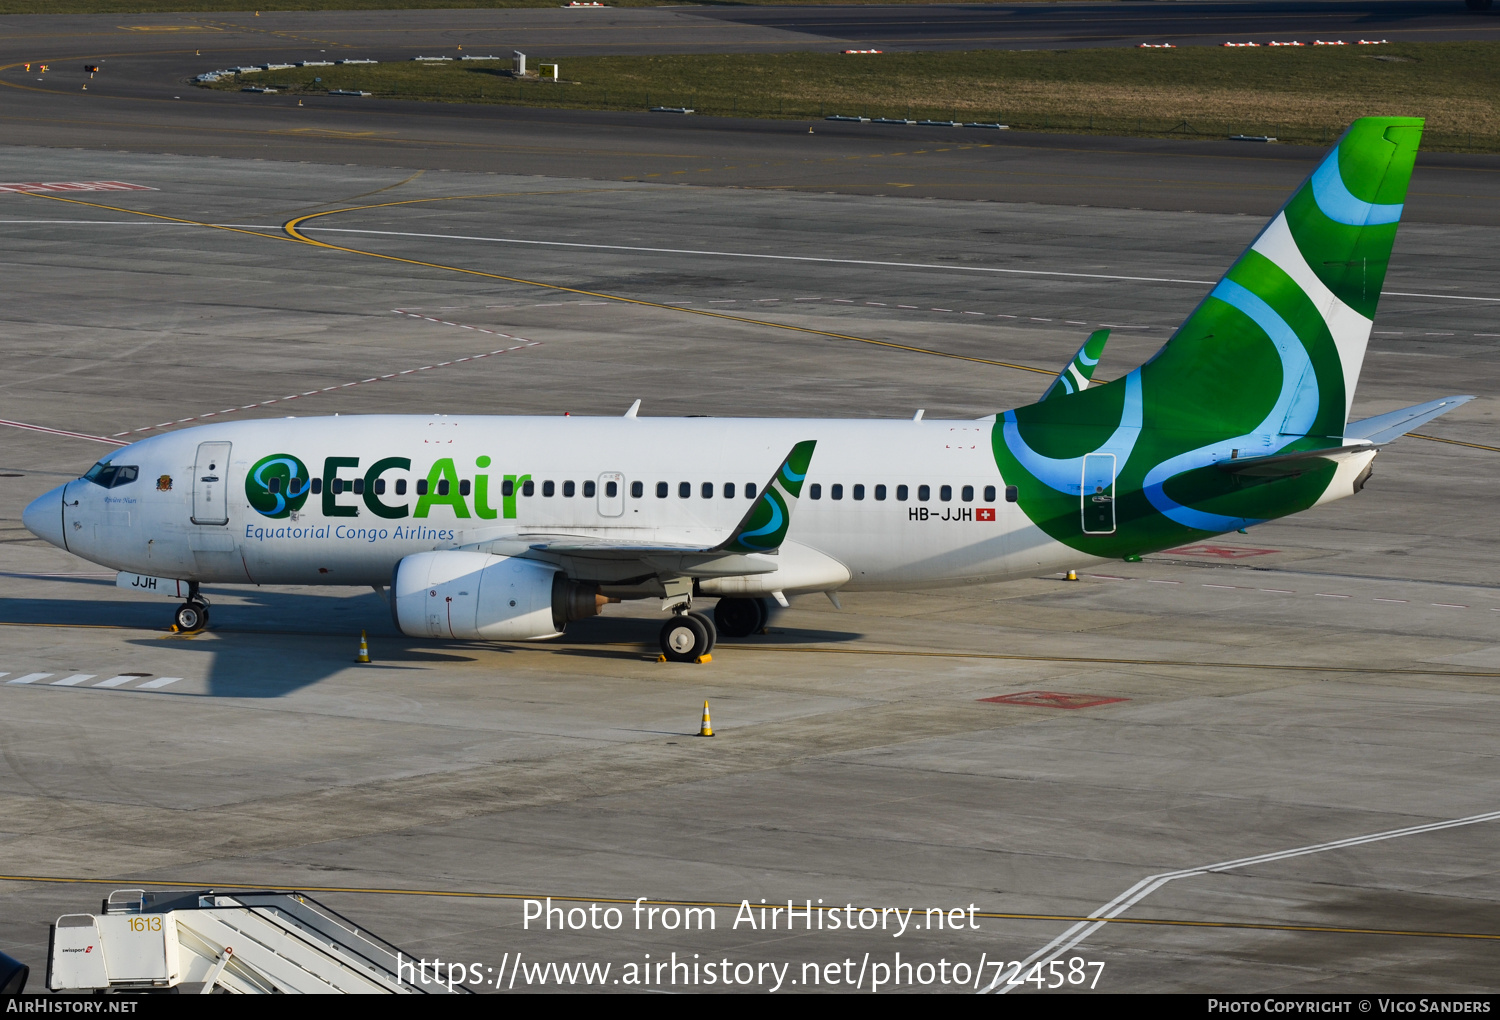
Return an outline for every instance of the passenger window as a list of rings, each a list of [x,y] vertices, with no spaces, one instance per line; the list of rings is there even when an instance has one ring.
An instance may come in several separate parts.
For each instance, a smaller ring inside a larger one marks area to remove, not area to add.
[[[405,495],[407,491],[407,480],[403,479],[398,479],[395,484],[395,495]]]
[[[811,500],[817,500],[821,499],[822,491],[822,486],[818,483],[813,483],[810,487],[809,493]]]
[[[1018,487],[1014,485],[1007,485],[1005,492],[1005,497],[1007,502],[1011,502],[1013,503],[1018,501]]]
[[[269,480],[267,487],[268,494],[278,494],[280,490],[280,479],[275,477],[274,477]]]
[[[940,488],[940,499],[946,502],[952,500],[953,493],[952,486],[944,484]]]
[[[984,501],[988,503],[994,503],[996,496],[996,486],[990,485],[985,487],[984,492]]]
[[[341,479],[336,477],[330,480],[330,491],[335,495],[341,494],[343,490],[343,484]],[[447,483],[441,483],[445,485]]]
[[[929,500],[931,495],[930,486],[924,484],[919,486],[917,492],[917,497],[919,501],[925,502]]]
[[[843,496],[843,485],[839,483],[836,483],[831,486],[831,498],[835,500],[842,500]]]
[[[425,479],[418,479],[416,483],[416,494],[419,496],[424,496],[428,494],[429,490],[429,482]],[[320,485],[320,480],[314,478],[313,482],[314,492],[316,493]]]
[[[642,481],[634,481],[631,485],[631,496],[634,498],[642,498],[644,493],[644,486]]]
[[[438,482],[438,495],[447,496],[450,492],[451,484],[447,479],[443,479]],[[507,487],[511,483],[506,483]],[[334,484],[337,485],[337,479]]]
[[[619,492],[618,482],[611,480],[605,484],[605,494],[607,498],[614,498],[618,496]]]
[[[723,494],[724,498],[729,499],[735,498],[735,492],[736,488],[735,483],[731,482],[723,484]]]
[[[663,481],[659,481],[656,485],[656,496],[659,498],[666,498],[669,494],[669,486],[667,482]]]
[[[897,486],[896,493],[896,497],[898,501],[907,501],[909,498],[909,490],[907,485],[903,484]]]
[[[569,498],[574,497],[576,490],[575,484],[571,479],[563,482],[562,491],[562,495]]]
[[[552,498],[555,494],[555,482],[551,480],[545,480],[542,486],[542,494],[544,498]]]
[[[883,484],[876,484],[874,491],[874,496],[877,501],[884,501],[887,497],[887,487]]]
[[[532,480],[528,480],[523,483],[522,490],[522,494],[527,497],[533,496],[535,492],[535,484]],[[468,482],[464,482],[465,486],[467,486]]]
[[[470,481],[466,479],[459,481],[459,493],[463,496],[469,496],[471,489]]]
[[[591,480],[583,482],[583,495],[587,498],[591,498],[595,496],[596,490],[596,483]]]
[[[701,486],[701,495],[703,499],[713,499],[714,487],[713,483],[705,482]]]
[[[745,494],[747,499],[754,499],[757,492],[757,485],[753,483],[747,483],[745,487]]]
[[[962,487],[961,493],[961,497],[964,502],[972,502],[974,498],[974,487],[971,485],[966,485]]]
[[[386,481],[382,478],[377,478],[374,483],[374,493],[377,495],[384,495],[386,491]]]
[[[357,495],[363,495],[364,491],[364,479],[358,478],[353,481],[353,492]],[[467,485],[467,482],[463,484]]]
[[[506,479],[502,481],[501,490],[502,496],[509,497],[515,495],[515,485],[513,479]],[[447,481],[439,482],[439,494],[443,495],[447,495]]]
[[[691,494],[691,483],[687,482],[680,482],[678,489],[679,497],[685,499],[690,498]]]
[[[861,501],[865,499],[865,486],[862,484],[857,484],[853,486],[853,498],[858,501]]]

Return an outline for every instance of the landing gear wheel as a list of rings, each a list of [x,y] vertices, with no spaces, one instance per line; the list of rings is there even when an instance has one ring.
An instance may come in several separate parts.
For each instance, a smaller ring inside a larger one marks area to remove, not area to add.
[[[721,598],[715,609],[714,618],[719,632],[728,637],[741,638],[759,633],[764,627],[766,622],[766,613],[764,605],[759,599],[739,598]]]
[[[198,602],[188,601],[177,609],[174,619],[178,630],[184,632],[193,632],[202,630],[206,627],[208,620],[208,611],[206,606]]]
[[[703,613],[692,611],[687,614],[697,619],[704,627],[707,638],[707,645],[702,654],[711,653],[717,644],[718,630],[714,622],[710,617]]]
[[[675,615],[660,631],[660,646],[667,661],[690,662],[707,653],[710,637],[702,620],[695,614]]]

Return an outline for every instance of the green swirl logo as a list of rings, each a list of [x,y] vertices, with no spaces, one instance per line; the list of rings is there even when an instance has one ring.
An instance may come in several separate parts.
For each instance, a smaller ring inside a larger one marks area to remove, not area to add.
[[[248,471],[245,486],[247,500],[256,511],[269,518],[283,519],[304,506],[310,490],[311,480],[306,466],[297,458],[288,454],[274,454],[261,459]]]

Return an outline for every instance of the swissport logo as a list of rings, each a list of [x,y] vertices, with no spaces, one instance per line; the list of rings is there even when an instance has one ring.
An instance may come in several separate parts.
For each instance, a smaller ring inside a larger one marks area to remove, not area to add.
[[[247,500],[257,512],[271,519],[284,519],[304,506],[310,490],[311,480],[307,468],[300,460],[290,454],[274,454],[261,459],[247,473],[245,487]]]

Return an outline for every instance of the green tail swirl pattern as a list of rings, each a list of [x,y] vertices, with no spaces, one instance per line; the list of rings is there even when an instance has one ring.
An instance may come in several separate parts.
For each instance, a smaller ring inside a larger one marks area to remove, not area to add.
[[[1324,494],[1336,468],[1332,461],[1293,477],[1258,477],[1218,470],[1220,460],[1339,447],[1396,234],[1424,122],[1415,118],[1378,117],[1358,119],[1155,357],[1123,378],[998,415],[991,439],[996,462],[1007,483],[1018,485],[1020,507],[1052,538],[1091,555],[1116,556],[1159,550],[1307,509]],[[1089,501],[1108,500],[1114,494],[1108,529],[1089,517]]]

